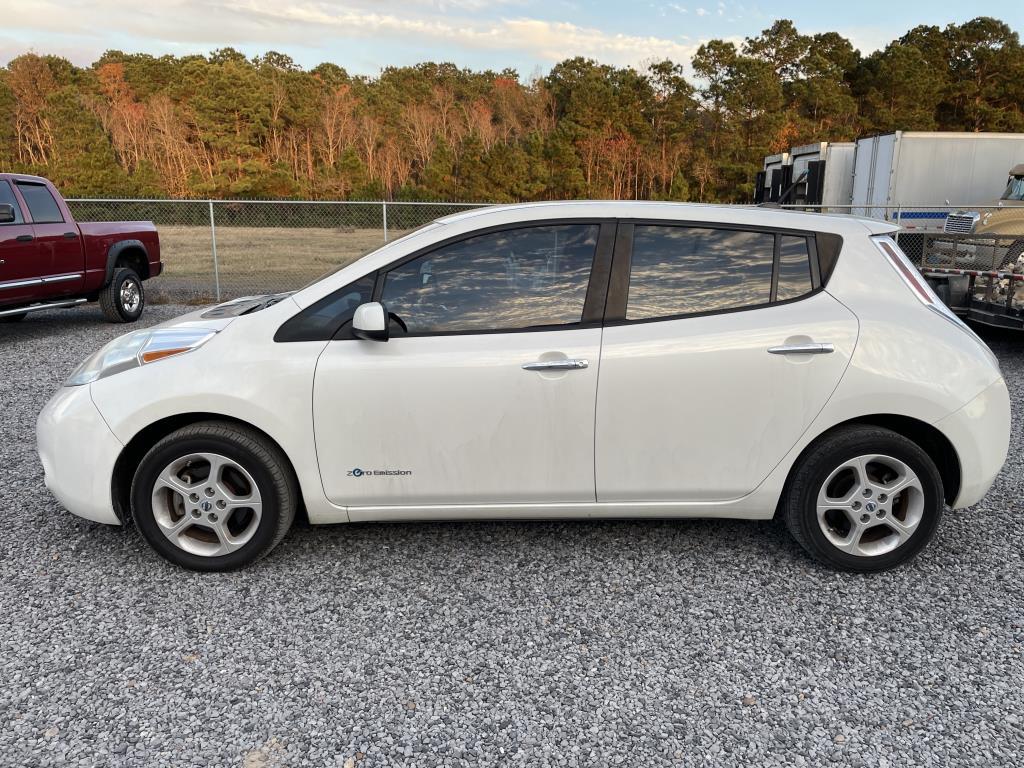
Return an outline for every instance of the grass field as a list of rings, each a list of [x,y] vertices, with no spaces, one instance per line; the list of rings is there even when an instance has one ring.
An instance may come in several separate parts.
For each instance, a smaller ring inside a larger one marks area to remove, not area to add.
[[[216,231],[218,261],[222,299],[245,294],[292,290],[298,288],[335,267],[348,263],[384,243],[382,229],[234,227],[218,227]],[[214,296],[214,273],[210,229],[202,226],[159,226],[164,273],[150,288],[156,300],[207,300]],[[403,235],[405,231],[389,231],[389,239],[395,239]]]

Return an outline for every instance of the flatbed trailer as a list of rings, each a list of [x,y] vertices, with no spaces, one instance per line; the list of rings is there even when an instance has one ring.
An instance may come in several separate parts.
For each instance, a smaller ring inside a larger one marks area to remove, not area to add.
[[[1024,274],[1015,272],[933,267],[920,270],[942,300],[959,316],[965,319],[990,326],[1024,331],[1024,285]],[[958,279],[963,282],[962,290],[954,290]]]

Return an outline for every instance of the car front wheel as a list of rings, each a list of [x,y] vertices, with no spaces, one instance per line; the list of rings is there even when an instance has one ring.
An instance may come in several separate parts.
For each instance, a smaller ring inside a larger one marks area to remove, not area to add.
[[[881,571],[901,565],[914,557],[933,538],[943,510],[943,489],[941,477],[933,461],[916,443],[890,430],[871,426],[854,426],[838,430],[826,436],[805,453],[793,474],[783,500],[782,510],[787,527],[795,538],[813,557],[835,568],[856,571]]]
[[[144,457],[137,470],[131,489],[133,520],[152,547],[167,560],[188,569],[204,571],[230,570],[249,565],[269,553],[285,536],[294,518],[298,497],[297,484],[284,455],[274,444],[253,430],[229,422],[202,422],[179,429],[158,442]]]

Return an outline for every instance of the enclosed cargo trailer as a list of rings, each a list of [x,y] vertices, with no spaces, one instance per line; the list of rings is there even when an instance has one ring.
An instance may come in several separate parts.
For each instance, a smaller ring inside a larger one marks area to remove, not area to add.
[[[1007,170],[1024,160],[1024,134],[997,133],[918,132],[899,131],[892,133],[857,139],[851,201],[854,214],[886,219],[898,224],[903,230],[942,231],[950,207],[998,199],[1005,185]]]

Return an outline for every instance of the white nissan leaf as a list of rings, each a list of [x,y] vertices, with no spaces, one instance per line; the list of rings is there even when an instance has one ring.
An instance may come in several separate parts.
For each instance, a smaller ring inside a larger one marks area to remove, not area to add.
[[[132,520],[158,554],[198,571],[239,568],[267,554],[281,541],[301,508],[312,523],[453,519],[684,517],[783,518],[796,540],[815,558],[837,568],[861,571],[889,569],[915,556],[937,531],[943,509],[972,506],[984,496],[1005,461],[1010,431],[1009,397],[996,360],[985,344],[942,305],[889,236],[894,228],[881,221],[765,209],[623,202],[568,202],[478,209],[436,221],[293,294],[239,300],[118,338],[84,361],[38,417],[38,445],[48,488],[70,512],[114,526]]]

